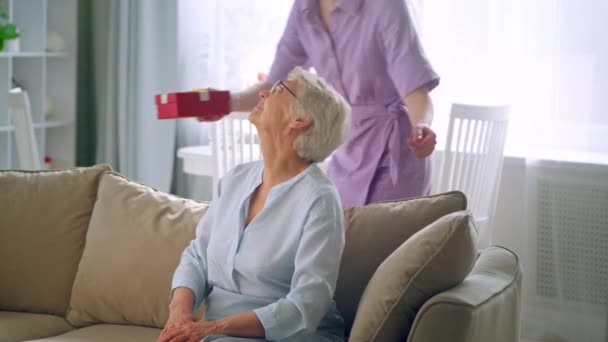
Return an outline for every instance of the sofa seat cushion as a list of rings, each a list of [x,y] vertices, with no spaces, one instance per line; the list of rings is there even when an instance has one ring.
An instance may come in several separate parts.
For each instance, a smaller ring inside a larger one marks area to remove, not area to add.
[[[134,326],[118,325],[111,325],[101,324],[79,329],[57,336],[30,341],[31,342],[106,342],[110,341],[115,342],[152,341],[156,341],[160,335],[161,329]]]
[[[93,324],[122,324],[161,328],[167,320],[172,276],[179,262],[182,252],[194,237],[197,224],[208,207],[207,203],[201,203],[160,192],[148,186],[134,182],[116,173],[106,173],[100,181],[98,195],[93,212],[82,257],[74,283],[67,319],[73,326],[82,327]]]
[[[360,302],[349,340],[354,342],[383,341],[405,341],[419,309],[428,299],[445,290],[462,282],[471,270],[476,260],[478,236],[469,212],[461,211],[444,216],[418,232],[399,247],[382,263],[374,274],[367,287]]]
[[[389,201],[370,204],[359,208],[349,208],[344,211],[346,228],[345,237],[345,246],[341,262],[335,296],[336,302],[345,322],[346,331],[348,332],[354,320],[359,301],[369,281],[380,264],[399,246],[417,232],[441,217],[448,214],[466,209],[467,201],[463,193],[455,191],[446,193],[397,201]]]
[[[51,315],[4,311],[0,311],[0,342],[15,342],[54,336],[71,331],[74,328],[62,317]]]
[[[52,171],[0,171],[0,310],[52,314],[64,316],[68,306],[71,291],[78,264],[84,247],[86,234],[97,193],[98,183],[102,173],[111,169],[106,164],[94,167]]]

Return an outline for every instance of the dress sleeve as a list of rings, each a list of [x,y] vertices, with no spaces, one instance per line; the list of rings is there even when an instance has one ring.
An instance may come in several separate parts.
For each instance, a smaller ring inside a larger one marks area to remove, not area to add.
[[[298,33],[299,19],[300,11],[294,3],[291,10],[284,32],[278,44],[275,55],[274,61],[271,67],[268,78],[268,82],[272,84],[279,80],[287,79],[288,74],[294,67],[306,65],[308,57],[302,45]]]
[[[439,84],[439,77],[433,69],[428,61],[423,49],[421,43],[406,6],[405,1],[401,0],[386,0],[386,7],[384,13],[386,17],[379,26],[384,51],[389,74],[393,82],[401,97],[405,97],[418,88],[425,85],[430,91]]]
[[[265,330],[267,340],[275,341],[301,334],[309,334],[314,332],[327,311],[332,302],[338,275],[340,261],[344,245],[344,228],[343,213],[336,194],[328,194],[317,198],[311,208],[305,223],[295,258],[293,274],[290,291],[287,296],[267,306],[254,310]]]
[[[196,310],[209,293],[208,277],[206,255],[207,257],[207,249],[213,225],[215,208],[220,196],[221,190],[221,179],[212,203],[197,225],[196,230],[196,236],[185,249],[182,254],[180,261],[173,276],[171,294],[176,287],[185,287],[190,289],[194,292],[195,300],[193,310]]]

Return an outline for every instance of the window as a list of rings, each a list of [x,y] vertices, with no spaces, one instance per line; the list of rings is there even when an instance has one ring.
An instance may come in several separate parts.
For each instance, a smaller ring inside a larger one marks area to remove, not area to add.
[[[429,58],[442,77],[442,83],[434,93],[437,117],[436,122],[440,135],[446,128],[450,102],[488,103],[493,104],[511,103],[512,108],[506,154],[527,155],[541,153],[548,150],[608,154],[608,82],[608,40],[605,34],[608,30],[608,2],[601,0],[570,1],[562,0],[464,0],[455,2],[451,0],[431,0],[423,2],[422,37]]]
[[[182,72],[183,76],[198,87],[207,86],[233,90],[240,90],[257,81],[258,72],[267,73],[274,58],[276,46],[283,32],[293,1],[285,0],[233,0],[229,1],[215,0],[202,1],[198,0],[180,0],[179,21],[180,46],[183,65],[188,71]]]

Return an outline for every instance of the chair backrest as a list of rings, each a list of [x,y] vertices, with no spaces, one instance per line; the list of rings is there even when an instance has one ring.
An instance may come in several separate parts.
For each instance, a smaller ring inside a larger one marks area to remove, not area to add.
[[[13,125],[15,129],[15,137],[17,150],[21,169],[26,169],[35,170],[41,168],[41,163],[32,122],[32,117],[30,104],[27,92],[22,91],[19,87],[10,91],[8,95],[9,111]]]
[[[469,209],[480,225],[489,226],[494,213],[502,169],[504,148],[509,118],[510,106],[483,106],[459,104],[453,104],[451,109],[446,146],[439,176],[437,192],[444,192],[452,190],[459,190],[466,194],[469,200]],[[488,232],[481,231],[479,239],[487,239],[489,244]]]
[[[248,120],[248,113],[237,112],[229,115],[218,121],[213,125],[212,134],[212,147],[215,160],[216,172],[214,176],[216,180],[220,178],[237,165],[261,159],[259,140],[256,129]]]

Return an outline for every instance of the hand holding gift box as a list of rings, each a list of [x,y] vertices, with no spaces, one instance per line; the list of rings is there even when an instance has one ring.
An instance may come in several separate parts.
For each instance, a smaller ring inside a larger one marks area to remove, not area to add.
[[[170,93],[157,95],[155,96],[158,116],[159,119],[170,119],[188,117],[199,117],[203,121],[207,118],[212,120],[221,118],[231,112],[230,103],[230,92],[210,89],[201,89],[195,91]]]

